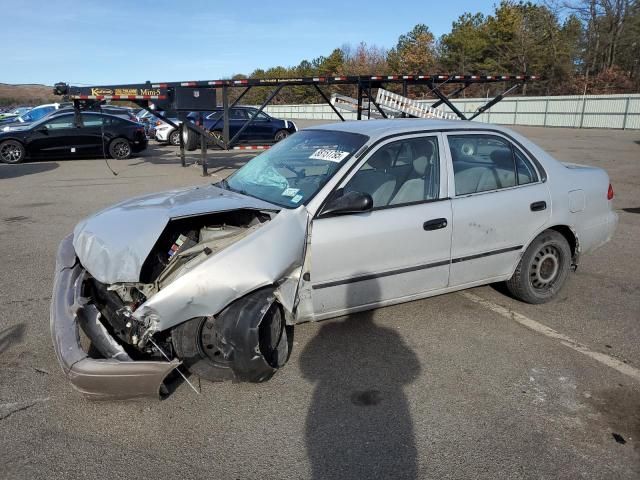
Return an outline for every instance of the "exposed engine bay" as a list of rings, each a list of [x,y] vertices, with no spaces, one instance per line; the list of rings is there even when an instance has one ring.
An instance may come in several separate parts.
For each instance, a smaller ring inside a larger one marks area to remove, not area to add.
[[[99,319],[112,336],[120,342],[128,354],[134,359],[152,358],[163,359],[165,354],[170,354],[172,350],[169,333],[159,334],[155,338],[161,351],[152,343],[148,342],[145,332],[149,326],[137,320],[132,314],[141,305],[167,285],[219,252],[249,235],[271,220],[277,213],[245,209],[176,219],[169,222],[150,252],[143,265],[140,275],[140,283],[118,283],[107,285],[88,275],[84,287],[87,297],[92,299],[100,313]]]

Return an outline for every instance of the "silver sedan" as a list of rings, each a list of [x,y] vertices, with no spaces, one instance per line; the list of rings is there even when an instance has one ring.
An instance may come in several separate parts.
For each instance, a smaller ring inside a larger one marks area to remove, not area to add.
[[[432,296],[494,282],[505,282],[512,296],[533,304],[550,301],[558,294],[583,256],[610,240],[618,221],[612,206],[613,191],[606,172],[597,168],[561,163],[522,136],[505,128],[471,122],[399,119],[341,123],[300,131],[257,157],[219,184],[148,195],[121,203],[83,220],[60,245],[51,314],[52,339],[61,365],[74,386],[89,396],[118,398],[157,395],[166,376],[179,365],[208,380],[265,381],[290,358],[294,325]],[[79,343],[79,328],[86,334],[99,354],[88,355]]]

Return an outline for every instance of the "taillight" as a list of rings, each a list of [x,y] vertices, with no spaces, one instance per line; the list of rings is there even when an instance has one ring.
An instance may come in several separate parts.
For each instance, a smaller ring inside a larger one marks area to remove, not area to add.
[[[607,197],[608,200],[612,200],[614,197],[614,191],[611,183],[610,182],[608,190]]]

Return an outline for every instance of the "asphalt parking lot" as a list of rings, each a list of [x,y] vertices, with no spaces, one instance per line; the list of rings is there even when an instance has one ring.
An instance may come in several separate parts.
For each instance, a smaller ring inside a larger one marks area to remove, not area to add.
[[[201,177],[199,166],[181,167],[173,148],[153,146],[140,157],[110,163],[117,176],[108,170],[103,160],[52,161],[0,166],[0,241],[2,245],[0,276],[0,478],[230,478],[246,479],[307,478],[640,478],[640,214],[640,131],[517,128],[559,159],[604,167],[612,178],[620,221],[614,240],[583,261],[559,299],[542,306],[525,305],[502,294],[500,287],[487,286],[296,328],[294,350],[288,365],[266,384],[212,384],[192,379],[202,392],[198,395],[183,383],[163,401],[90,402],[71,389],[57,365],[49,336],[49,311],[56,246],[83,216],[133,195],[218,180],[245,163],[252,154],[210,152],[210,178]]]

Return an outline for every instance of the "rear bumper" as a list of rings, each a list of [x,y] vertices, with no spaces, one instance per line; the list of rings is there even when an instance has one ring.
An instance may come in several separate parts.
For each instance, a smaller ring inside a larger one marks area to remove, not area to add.
[[[53,343],[58,360],[65,374],[75,389],[93,399],[121,399],[152,396],[158,398],[160,387],[164,379],[180,362],[176,360],[170,362],[148,361],[132,361],[117,342],[111,337],[99,320],[99,312],[82,294],[82,287],[85,271],[76,258],[72,243],[73,238],[71,234],[63,240],[58,251],[50,317],[50,324]],[[91,358],[83,349],[80,342],[79,330],[80,326],[96,348],[105,358]]]
[[[146,149],[148,145],[148,141],[146,138],[142,140],[137,140],[131,143],[132,151],[135,153],[142,151]]]

